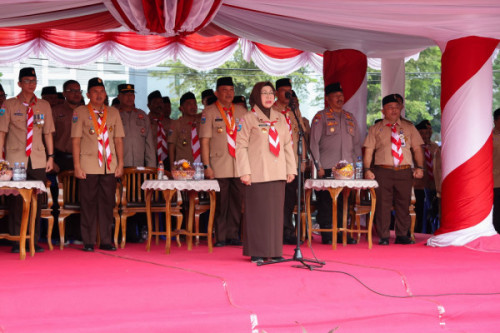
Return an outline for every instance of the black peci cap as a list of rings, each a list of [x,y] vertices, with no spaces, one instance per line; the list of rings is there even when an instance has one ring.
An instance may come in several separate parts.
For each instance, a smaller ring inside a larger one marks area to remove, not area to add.
[[[276,90],[277,90],[281,87],[291,87],[291,80],[288,78],[283,78],[276,81]]]
[[[180,105],[181,105],[186,101],[192,99],[196,100],[195,96],[192,92],[188,92],[184,94],[183,94],[180,99]]]
[[[232,103],[242,103],[246,104],[246,98],[244,96],[238,95],[240,96],[235,96],[233,99]]]
[[[343,90],[340,83],[339,82],[335,82],[330,84],[325,87],[325,96],[331,93],[338,92],[343,92]]]
[[[27,68],[22,68],[19,73],[19,82],[21,81],[23,77],[36,77],[36,73],[34,68],[30,67],[25,67]]]
[[[431,124],[429,120],[422,120],[420,123],[415,126],[417,130],[423,130],[427,129],[432,128]]]
[[[47,87],[43,87],[41,93],[42,96],[45,95],[57,94],[57,91],[55,86],[45,86]]]
[[[214,92],[213,89],[208,89],[204,90],[201,94],[201,98],[203,99],[207,97],[214,96]]]
[[[93,78],[88,81],[87,90],[88,91],[93,87],[101,86],[104,87],[104,85],[103,80],[98,77],[94,77],[96,78]]]
[[[217,83],[216,86],[217,88],[221,86],[234,86],[234,84],[232,78],[233,77],[222,77],[217,79]]]
[[[162,97],[164,104],[170,104],[171,102],[169,97],[168,96],[164,96]]]
[[[397,94],[392,94],[385,96],[382,100],[382,104],[383,106],[389,103],[395,102],[398,103],[402,103],[403,101],[403,99],[401,95]]]
[[[148,95],[148,104],[150,104],[152,100],[158,98],[162,99],[162,96],[159,90],[156,90],[152,92]]]

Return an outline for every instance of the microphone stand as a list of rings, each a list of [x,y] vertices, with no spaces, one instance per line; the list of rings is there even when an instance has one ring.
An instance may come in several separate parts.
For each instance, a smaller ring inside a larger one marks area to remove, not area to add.
[[[302,186],[302,179],[303,175],[301,169],[301,164],[299,161],[297,171],[298,191],[297,210],[297,244],[294,251],[294,255],[292,259],[285,259],[277,261],[261,262],[256,264],[259,266],[295,261],[299,262],[308,269],[312,270],[315,268],[320,268],[326,263],[321,261],[309,259],[305,259],[302,254],[300,246],[301,230],[301,208]],[[288,91],[286,95],[290,100],[289,105],[296,120],[299,130],[299,137],[297,147],[298,156],[301,161],[303,139],[305,140],[307,149],[310,154],[317,169],[319,170],[319,166],[314,156],[311,151],[302,126],[296,112],[296,106],[291,95]],[[312,263],[317,265],[311,265],[307,263]],[[296,267],[302,268],[302,266],[293,266]]]

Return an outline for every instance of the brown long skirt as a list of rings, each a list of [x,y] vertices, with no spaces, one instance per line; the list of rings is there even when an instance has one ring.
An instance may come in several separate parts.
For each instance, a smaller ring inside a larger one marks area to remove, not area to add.
[[[243,240],[243,255],[247,256],[266,257],[277,257],[282,256],[283,240],[283,215],[285,191],[285,181],[271,181],[273,182],[254,183],[246,187],[245,198],[245,230]]]

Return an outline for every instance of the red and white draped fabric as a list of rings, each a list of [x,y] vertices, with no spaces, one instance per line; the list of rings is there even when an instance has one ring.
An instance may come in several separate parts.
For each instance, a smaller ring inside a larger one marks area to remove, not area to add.
[[[491,120],[492,100],[492,55],[498,44],[498,40],[475,37],[467,37],[448,42],[442,57],[442,90],[441,97],[442,119],[442,211],[441,226],[433,237],[428,240],[427,244],[433,246],[465,245],[484,236],[497,235],[492,223],[493,189]]]
[[[157,132],[156,136],[157,140],[157,155],[158,161],[162,161],[166,159],[168,154],[167,142],[166,133],[162,123],[160,119],[158,118],[153,119],[156,120],[157,124]]]
[[[196,123],[194,122],[192,123],[191,136],[191,147],[192,151],[193,159],[194,162],[199,163],[201,162],[201,155],[200,153],[201,151],[199,139],[197,132]]]
[[[97,138],[98,140],[98,154],[99,166],[102,167],[103,163],[103,151],[105,151],[106,159],[106,165],[108,170],[110,170],[110,166],[112,159],[111,151],[110,149],[109,142],[109,138],[107,129],[107,125],[105,123],[102,134]],[[100,128],[102,126],[102,122],[101,117],[97,117],[97,122]],[[94,113],[99,114],[99,111],[94,111]]]
[[[125,27],[140,34],[159,34],[167,37],[188,34],[196,32],[203,28],[210,23],[222,4],[222,0],[152,0],[148,1],[138,0],[109,0],[104,2],[112,15],[119,22]]]
[[[424,155],[427,173],[429,180],[433,181],[434,180],[433,167],[433,156],[430,150],[430,146],[426,145],[424,147]]]
[[[32,149],[33,134],[34,118],[34,112],[32,107],[36,104],[37,100],[36,96],[35,95],[33,103],[29,103],[23,102],[23,105],[26,106],[27,110],[27,119],[26,117],[27,124],[26,122],[27,130],[26,147],[25,149],[27,158],[28,157],[30,157]]]
[[[323,72],[325,87],[331,83],[340,82],[343,90],[345,104],[344,109],[352,113],[356,119],[358,128],[363,138],[366,131],[366,117],[367,95],[367,83],[366,79],[367,61],[367,56],[358,51],[350,49],[344,49],[346,50],[326,51],[323,58]]]
[[[403,155],[401,145],[401,139],[398,133],[397,128],[397,123],[393,123],[395,124],[387,124],[387,126],[391,128],[391,147],[393,159],[393,163],[395,167],[396,167],[400,166],[403,159]]]

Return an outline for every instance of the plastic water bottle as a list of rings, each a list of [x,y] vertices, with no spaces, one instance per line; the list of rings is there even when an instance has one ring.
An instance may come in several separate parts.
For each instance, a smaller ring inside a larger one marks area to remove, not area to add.
[[[164,175],[164,166],[162,161],[160,160],[158,164],[157,173],[157,178],[158,180],[162,180]]]
[[[24,162],[21,162],[20,169],[20,177],[21,179],[19,180],[25,181],[27,178],[27,176],[25,164]]]
[[[358,179],[363,179],[363,166],[362,157],[360,156],[358,156],[355,166],[355,178]]]
[[[194,163],[195,171],[194,179],[197,180],[203,180],[204,178],[204,173],[203,164],[198,162],[196,163]]]
[[[12,180],[15,181],[19,181],[21,180],[20,173],[20,167],[19,162],[15,162],[14,164],[13,175]]]

